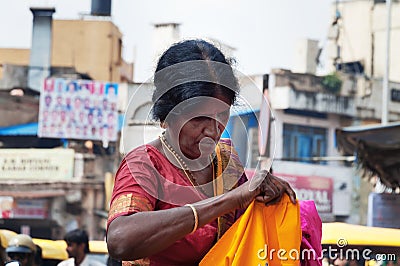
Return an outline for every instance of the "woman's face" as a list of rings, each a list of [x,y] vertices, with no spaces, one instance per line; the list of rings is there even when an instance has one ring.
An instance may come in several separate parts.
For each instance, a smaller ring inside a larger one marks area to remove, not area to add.
[[[168,124],[169,132],[173,146],[177,148],[176,140],[179,139],[179,146],[180,152],[188,158],[191,159],[203,158],[209,156],[215,149],[215,147],[221,136],[229,119],[230,111],[230,103],[229,99],[221,95],[214,97],[197,97],[196,102],[192,104],[189,99],[189,102],[182,112],[174,119],[172,124]]]

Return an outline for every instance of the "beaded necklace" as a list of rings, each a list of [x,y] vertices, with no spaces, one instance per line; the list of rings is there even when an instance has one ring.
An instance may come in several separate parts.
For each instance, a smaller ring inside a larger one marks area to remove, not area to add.
[[[191,184],[195,189],[200,189],[202,193],[208,196],[208,194],[196,180],[196,179],[185,162],[182,158],[174,149],[168,142],[165,137],[163,133],[159,138],[161,142],[173,156],[179,164],[184,173]],[[212,172],[213,180],[214,178],[214,164],[212,158],[211,160]],[[214,181],[213,184],[214,186]]]

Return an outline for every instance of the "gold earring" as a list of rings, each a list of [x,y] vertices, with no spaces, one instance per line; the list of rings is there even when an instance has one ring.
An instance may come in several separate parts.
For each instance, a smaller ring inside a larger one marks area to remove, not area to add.
[[[161,128],[166,129],[167,127],[167,123],[164,121],[160,123]]]

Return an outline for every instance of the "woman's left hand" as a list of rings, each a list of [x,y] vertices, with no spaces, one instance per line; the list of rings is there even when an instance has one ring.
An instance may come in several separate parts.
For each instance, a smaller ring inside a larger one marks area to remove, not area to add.
[[[263,202],[268,205],[273,204],[280,201],[284,194],[286,193],[289,197],[292,203],[296,203],[296,195],[294,191],[291,187],[288,182],[277,177],[265,170],[262,170],[256,174],[253,178],[259,179],[264,178],[259,186],[260,194],[256,198],[257,201]]]

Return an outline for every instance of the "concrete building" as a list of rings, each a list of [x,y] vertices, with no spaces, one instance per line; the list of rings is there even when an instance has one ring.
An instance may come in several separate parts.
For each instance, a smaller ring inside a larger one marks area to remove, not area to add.
[[[324,77],[306,73],[294,73],[288,70],[278,69],[273,69],[269,75],[256,75],[248,77],[240,77],[241,91],[241,102],[235,107],[225,133],[232,138],[241,160],[246,166],[250,174],[257,168],[268,168],[272,165],[274,173],[292,182],[300,199],[315,199],[323,221],[344,221],[352,223],[366,224],[367,202],[367,196],[372,187],[360,179],[360,174],[352,165],[353,157],[342,157],[338,151],[335,136],[335,129],[356,124],[371,123],[377,121],[380,117],[380,105],[381,93],[373,80],[371,90],[367,96],[363,93],[357,93],[358,89],[362,92],[366,84],[347,74],[341,74],[344,81],[339,93],[334,94],[326,90],[322,84]],[[269,126],[261,122],[262,118],[261,112],[265,107],[262,102],[263,91],[265,96],[269,99],[271,110],[269,114],[272,118],[267,132],[269,140],[266,144],[265,154],[260,153],[260,128]],[[390,101],[389,110],[392,119],[399,119],[400,102]],[[399,83],[391,83],[392,88],[398,88]]]
[[[108,17],[91,17],[76,21],[52,21],[53,8],[31,8],[34,17],[33,24],[32,49],[0,49],[2,77],[0,81],[0,102],[3,115],[0,119],[0,205],[1,212],[0,222],[4,228],[29,234],[34,237],[60,239],[66,231],[79,227],[86,229],[92,239],[103,239],[110,191],[112,187],[112,176],[119,161],[118,141],[107,143],[106,147],[101,141],[71,140],[63,140],[59,138],[38,138],[38,127],[39,93],[44,78],[51,76],[79,79],[84,76],[101,81],[127,82],[132,80],[132,71],[122,72],[126,65],[121,56],[122,48],[121,33]],[[121,85],[118,100],[119,110],[122,114],[127,95]]]
[[[79,20],[53,20],[51,46],[50,62],[52,67],[71,67],[75,68],[77,72],[86,74],[97,80],[115,82],[131,82],[133,79],[133,63],[128,63],[122,59],[122,34],[114,23],[109,19],[100,19],[96,17],[90,16]],[[4,78],[2,74],[7,64],[26,66],[30,64],[30,49],[0,48],[0,79]]]
[[[385,66],[387,18],[387,13],[385,1],[361,0],[355,0],[351,1],[341,1],[336,5],[332,6],[334,20],[329,30],[327,47],[330,60],[329,66],[334,67],[334,62],[340,63],[359,62],[363,72],[370,78],[380,78],[384,76]],[[400,64],[397,59],[400,55],[400,3],[396,1],[392,2],[390,36],[390,49],[389,53],[390,63],[389,81],[400,82]]]
[[[153,41],[153,58],[154,64],[165,50],[172,44],[177,42],[181,40],[180,23],[170,22],[164,23],[155,23],[154,25],[152,41]]]

